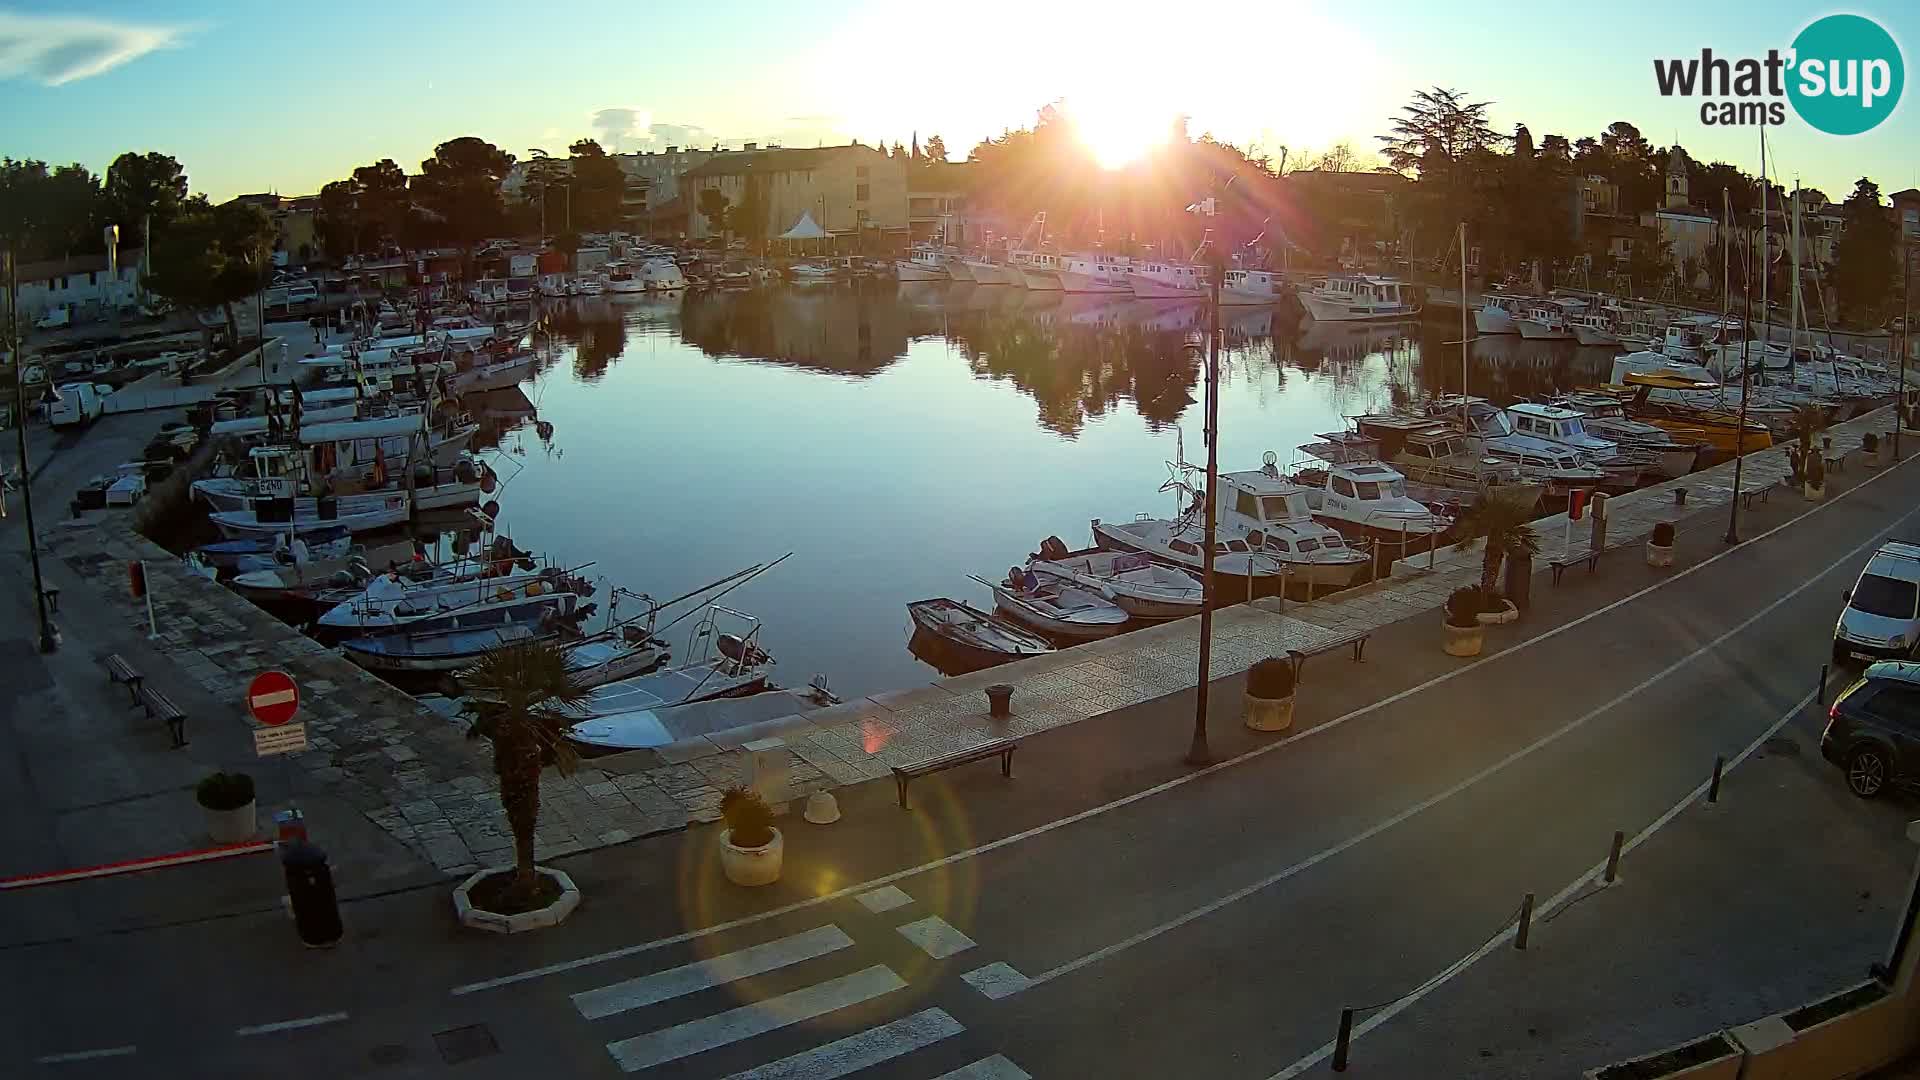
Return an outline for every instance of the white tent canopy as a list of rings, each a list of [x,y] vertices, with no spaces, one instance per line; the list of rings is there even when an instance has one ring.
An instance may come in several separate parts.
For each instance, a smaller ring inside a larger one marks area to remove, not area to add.
[[[830,234],[819,226],[811,216],[810,211],[804,211],[802,216],[793,227],[781,235],[779,239],[788,240],[811,240],[828,238]]]

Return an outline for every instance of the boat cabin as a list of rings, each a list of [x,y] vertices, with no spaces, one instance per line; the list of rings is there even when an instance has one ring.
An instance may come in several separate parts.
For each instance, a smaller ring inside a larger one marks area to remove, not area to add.
[[[1583,414],[1572,409],[1531,403],[1518,403],[1507,408],[1514,430],[1520,433],[1559,442],[1578,442],[1589,437],[1583,426]]]

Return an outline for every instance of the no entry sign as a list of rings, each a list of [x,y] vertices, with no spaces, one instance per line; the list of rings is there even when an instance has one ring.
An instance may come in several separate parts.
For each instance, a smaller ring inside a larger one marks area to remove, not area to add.
[[[297,686],[291,676],[282,671],[272,670],[261,673],[252,680],[247,689],[247,703],[253,717],[263,725],[276,726],[284,724],[291,720],[297,712],[299,701]]]

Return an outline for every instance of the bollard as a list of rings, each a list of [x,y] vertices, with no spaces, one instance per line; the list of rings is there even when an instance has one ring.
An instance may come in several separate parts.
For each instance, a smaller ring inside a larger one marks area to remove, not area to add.
[[[1717,804],[1724,765],[1724,756],[1716,756],[1706,802],[1710,804]]]
[[[1332,1061],[1332,1070],[1336,1072],[1346,1072],[1349,1056],[1349,1050],[1354,1014],[1354,1009],[1344,1008],[1341,1013],[1339,1028]]]
[[[1524,951],[1527,947],[1531,921],[1535,900],[1534,894],[1530,892],[1524,894],[1515,941],[1515,949]]]
[[[1015,687],[1007,684],[995,684],[984,688],[989,701],[989,716],[995,719],[1006,719],[1011,717],[1010,699]]]
[[[310,843],[298,841],[281,847],[281,857],[286,878],[289,902],[299,936],[304,945],[313,948],[331,947],[339,942],[343,932],[334,886],[325,853]]]
[[[1824,664],[1821,666],[1818,690],[1818,704],[1822,706],[1826,705],[1826,693],[1829,665]]]
[[[1618,869],[1624,838],[1624,834],[1621,830],[1614,833],[1606,867],[1603,884],[1610,885],[1617,881]]]
[[[1683,487],[1674,488],[1675,506],[1685,506],[1687,495],[1687,489]]]

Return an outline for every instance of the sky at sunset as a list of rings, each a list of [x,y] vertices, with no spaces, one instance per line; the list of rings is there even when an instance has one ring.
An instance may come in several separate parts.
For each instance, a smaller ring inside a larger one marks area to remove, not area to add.
[[[103,168],[120,150],[164,150],[182,160],[196,188],[218,199],[253,191],[307,194],[358,165],[389,156],[413,171],[439,140],[472,133],[521,156],[590,136],[617,150],[752,140],[795,146],[941,135],[957,159],[981,137],[1030,123],[1039,105],[1064,97],[1121,143],[1162,130],[1173,113],[1190,114],[1192,131],[1269,151],[1316,152],[1344,139],[1366,155],[1412,89],[1441,83],[1491,102],[1495,127],[1579,137],[1629,119],[1657,146],[1677,140],[1697,158],[1757,167],[1757,129],[1703,127],[1696,102],[1659,97],[1651,60],[1698,54],[1703,45],[1735,58],[1787,47],[1805,22],[1838,9],[1876,17],[1903,45],[1911,69],[1920,35],[1920,6],[1907,2],[1832,8],[1758,0],[1615,4],[1558,13],[1500,3],[1163,3],[978,0],[953,6],[845,1],[710,0],[702,4],[468,2],[456,5],[348,0],[320,6],[217,1],[0,3],[0,153]],[[1848,139],[1819,134],[1793,116],[1768,136],[1784,183],[1797,177],[1839,199],[1863,173],[1889,191],[1920,185],[1920,110],[1909,100],[1875,131]]]

